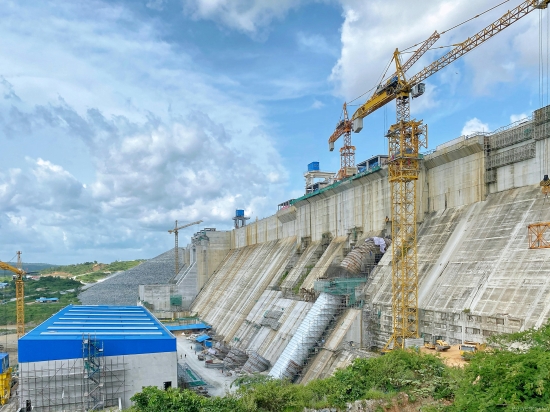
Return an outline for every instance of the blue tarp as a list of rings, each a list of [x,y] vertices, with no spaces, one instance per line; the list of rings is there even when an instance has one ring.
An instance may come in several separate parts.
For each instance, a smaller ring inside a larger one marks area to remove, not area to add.
[[[199,336],[195,339],[196,341],[197,342],[201,343],[209,339],[211,339],[211,337],[205,334]]]
[[[198,329],[209,329],[212,327],[203,323],[197,323],[199,324],[178,325],[165,325],[166,329],[170,331],[195,330]]]

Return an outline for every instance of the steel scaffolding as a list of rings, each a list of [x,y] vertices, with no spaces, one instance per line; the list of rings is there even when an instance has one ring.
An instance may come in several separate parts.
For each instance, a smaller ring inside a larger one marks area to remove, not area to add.
[[[104,382],[103,353],[103,343],[95,338],[88,334],[83,336],[82,342],[83,358],[83,385],[84,391],[83,398],[87,411],[99,410],[105,405]]]
[[[528,225],[528,240],[530,249],[535,249],[550,248],[550,222],[545,222],[541,223],[532,224]]]
[[[84,358],[74,359],[24,363],[20,363],[20,385],[19,390],[23,405],[28,399],[36,411],[45,412],[63,411],[80,412],[94,410],[89,408],[90,401],[85,395],[89,390],[85,362]],[[118,407],[119,399],[125,399],[125,360],[123,356],[116,357],[102,357],[103,388],[104,402],[100,409],[111,407]]]

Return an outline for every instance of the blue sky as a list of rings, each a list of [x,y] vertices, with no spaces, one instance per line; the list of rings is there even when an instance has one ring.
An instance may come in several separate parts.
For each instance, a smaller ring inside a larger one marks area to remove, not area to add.
[[[204,219],[204,226],[230,229],[235,208],[244,208],[253,219],[272,215],[280,202],[303,195],[303,172],[311,161],[320,161],[322,170],[338,171],[338,151],[328,152],[327,140],[339,118],[342,104],[375,87],[395,48],[404,49],[428,37],[434,30],[443,31],[499,3],[493,0],[432,0],[423,2],[370,0],[95,0],[66,2],[2,1],[3,23],[0,28],[0,260],[10,260],[19,249],[28,262],[71,263],[94,260],[107,261],[152,257],[172,247],[174,238],[166,232],[174,223]],[[492,130],[528,114],[549,100],[539,94],[539,11],[535,11],[468,55],[427,80],[427,94],[412,102],[413,115],[429,124],[429,148],[477,129]],[[352,136],[358,162],[387,150],[384,131],[396,116],[392,103],[366,119],[363,131]],[[463,40],[518,4],[513,0],[445,34],[436,45],[446,46]],[[548,35],[547,12],[542,12],[542,48],[546,83]],[[410,71],[411,76],[448,49],[430,50]],[[180,232],[181,245],[198,227]],[[368,94],[353,103],[363,102]]]

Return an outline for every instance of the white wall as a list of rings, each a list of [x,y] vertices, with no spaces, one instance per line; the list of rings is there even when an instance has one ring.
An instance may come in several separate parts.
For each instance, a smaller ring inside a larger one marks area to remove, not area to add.
[[[20,380],[19,393],[23,402],[30,398],[36,411],[40,411],[42,406],[50,406],[50,410],[64,410],[73,412],[82,407],[83,394],[86,390],[85,381],[83,377],[83,360],[79,358],[64,360],[20,363]],[[104,374],[103,381],[107,397],[121,397],[123,409],[131,406],[130,398],[136,393],[141,391],[144,386],[156,386],[162,389],[164,382],[172,381],[172,387],[177,387],[177,352],[169,352],[107,357],[102,358]]]

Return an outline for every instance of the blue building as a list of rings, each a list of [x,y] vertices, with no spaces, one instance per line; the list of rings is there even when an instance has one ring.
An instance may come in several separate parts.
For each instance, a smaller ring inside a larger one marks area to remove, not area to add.
[[[176,339],[146,308],[139,306],[75,306],[71,304],[19,339],[20,388],[23,404],[29,399],[33,406],[47,410],[87,410],[120,405],[124,408],[131,406],[130,397],[144,386],[157,386],[161,388],[177,385],[177,366]]]
[[[59,298],[55,297],[51,298],[41,297],[37,299],[36,298],[35,302],[40,303],[57,303],[59,302]]]

